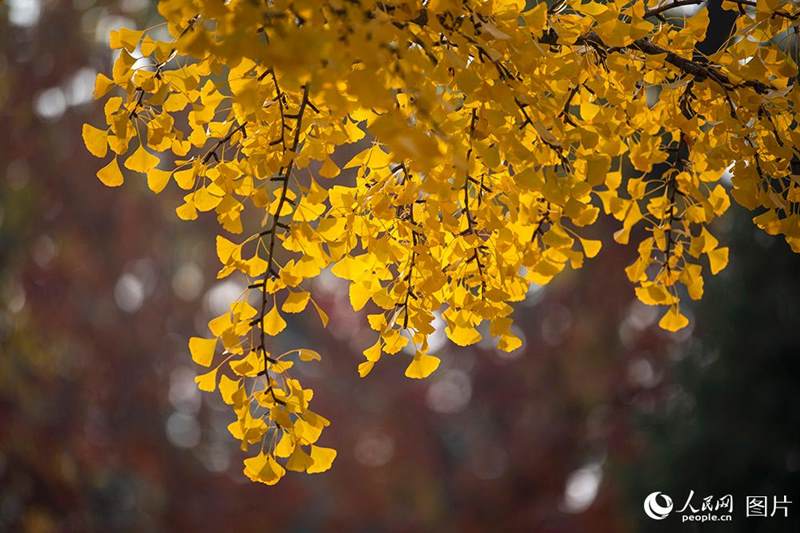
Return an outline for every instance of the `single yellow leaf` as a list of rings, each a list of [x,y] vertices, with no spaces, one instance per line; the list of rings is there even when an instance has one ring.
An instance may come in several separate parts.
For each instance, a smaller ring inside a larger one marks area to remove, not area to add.
[[[528,30],[535,34],[540,34],[544,29],[547,19],[548,6],[546,2],[541,2],[532,9],[523,14],[526,24]]]
[[[196,177],[196,170],[193,166],[185,169],[176,171],[174,174],[175,180],[179,187],[185,190],[193,189],[195,183]]]
[[[319,171],[319,176],[330,179],[335,177],[340,174],[340,169],[333,161],[330,157],[327,157],[323,163]]]
[[[372,284],[368,282],[352,282],[349,287],[349,297],[351,305],[354,311],[360,311],[366,304],[372,295]]]
[[[216,338],[209,339],[197,337],[191,337],[189,341],[189,348],[192,359],[197,364],[206,367],[210,366],[216,350],[217,340]]]
[[[304,451],[301,446],[296,446],[286,462],[286,469],[291,471],[300,472],[305,472],[315,463],[311,456]]]
[[[106,156],[108,149],[108,135],[106,131],[94,127],[89,124],[83,124],[82,131],[82,137],[87,150],[96,157],[103,158]]]
[[[439,366],[441,361],[438,357],[432,356],[418,351],[411,362],[406,369],[405,374],[406,377],[416,379],[422,379],[427,377],[435,371]]]
[[[348,138],[348,142],[352,143],[360,141],[365,135],[364,131],[360,128],[358,124],[346,119],[344,128]]]
[[[675,298],[673,294],[671,294],[667,288],[662,285],[658,285],[650,283],[635,288],[635,293],[638,299],[643,303],[647,305],[657,305],[672,304]]]
[[[216,238],[216,250],[218,258],[221,263],[225,265],[232,261],[237,261],[241,259],[241,245],[235,243],[219,235]]]
[[[159,158],[146,151],[141,144],[124,162],[124,166],[128,169],[142,173],[146,173],[159,164]]]
[[[728,247],[720,247],[706,253],[708,257],[712,275],[716,275],[727,266],[729,258],[729,251]]]
[[[95,80],[93,95],[95,99],[101,98],[107,94],[111,87],[113,87],[114,83],[110,78],[101,73],[98,73]]]
[[[494,0],[492,4],[492,10],[494,15],[500,19],[517,17],[525,7],[526,3],[525,0]]]
[[[366,361],[358,365],[358,372],[360,377],[363,378],[367,376],[371,371],[374,367],[375,363],[371,361]]]
[[[309,474],[325,472],[331,468],[333,462],[337,455],[337,453],[335,449],[312,445],[311,450],[310,457],[314,463],[306,469]]]
[[[584,251],[584,254],[589,258],[594,258],[598,254],[602,247],[602,242],[598,240],[593,240],[585,239],[581,238],[580,241]]]
[[[176,215],[182,220],[194,220],[198,218],[197,211],[192,200],[190,199],[186,199],[184,204],[176,208]],[[188,196],[191,198],[191,195]]]
[[[294,292],[290,292],[283,304],[281,310],[287,313],[300,313],[305,309],[310,299],[310,293],[306,291],[298,291]]]
[[[189,102],[185,95],[178,93],[173,93],[168,96],[163,105],[163,110],[171,113],[183,110]]]
[[[277,306],[273,306],[271,310],[264,316],[262,323],[262,327],[265,333],[271,336],[274,336],[284,330],[287,324],[278,311]]]
[[[220,394],[224,402],[229,405],[232,405],[236,402],[234,397],[239,390],[241,390],[241,380],[235,380],[230,378],[226,375],[222,374],[220,379],[219,386]]]
[[[196,376],[194,380],[197,385],[199,390],[206,392],[213,392],[216,388],[216,378],[218,369],[214,369],[209,372]]]
[[[105,185],[109,187],[116,187],[122,185],[124,181],[124,179],[117,161],[116,156],[105,166],[98,171],[97,174],[98,179]]]
[[[329,318],[326,312],[312,299],[311,302],[317,313],[323,326],[323,327],[327,327],[329,322]]]
[[[110,32],[109,43],[110,48],[115,49],[124,48],[129,52],[133,52],[137,46],[144,32],[143,30],[134,30],[123,27]]]
[[[157,194],[164,190],[168,182],[171,175],[171,172],[159,169],[155,167],[147,171],[147,185],[150,190]]]
[[[217,207],[222,202],[225,192],[220,190],[217,194],[212,194],[209,187],[199,187],[194,194],[194,202],[197,209],[202,212],[207,212]]]
[[[274,450],[274,454],[278,457],[285,458],[289,457],[293,452],[296,446],[294,439],[290,432],[283,431],[281,437],[276,445]]]
[[[384,343],[382,347],[382,351],[390,355],[394,355],[407,346],[409,340],[407,336],[402,335],[400,331],[396,329],[393,329],[385,333],[382,336]],[[367,355],[366,350],[363,354]]]
[[[298,350],[299,358],[303,361],[307,362],[314,361],[320,361],[321,357],[319,353],[313,350],[304,348]]]
[[[290,369],[291,369],[294,364],[294,361],[278,361],[270,365],[270,370],[278,374],[281,374]]]
[[[672,305],[659,321],[659,326],[668,331],[675,332],[687,326],[689,322],[687,318],[682,314],[680,312],[677,305]]]
[[[481,334],[473,327],[456,326],[452,328],[448,326],[445,331],[449,339],[460,346],[468,346],[476,343],[481,340]]]
[[[381,351],[382,344],[379,338],[373,345],[366,349],[362,352],[368,361],[373,362],[377,362],[380,358],[382,350]]]

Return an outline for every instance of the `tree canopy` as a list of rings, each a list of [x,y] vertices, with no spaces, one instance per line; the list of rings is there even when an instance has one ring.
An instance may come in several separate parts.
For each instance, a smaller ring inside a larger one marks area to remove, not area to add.
[[[680,307],[682,298],[701,299],[704,277],[726,268],[729,253],[708,227],[730,207],[729,195],[754,214],[754,224],[800,251],[800,180],[797,176],[797,68],[788,46],[797,30],[800,7],[782,0],[725,0],[722,7],[737,14],[734,31],[719,50],[700,52],[710,19],[704,6],[688,17],[679,8],[701,5],[701,0],[526,3],[522,0],[272,0],[160,0],[158,9],[166,24],[145,30],[122,28],[111,33],[111,47],[119,51],[110,76],[98,74],[94,96],[105,99],[105,126],[83,125],[83,139],[91,154],[109,160],[96,175],[107,186],[123,185],[123,168],[146,176],[147,186],[157,194],[173,182],[186,193],[175,214],[185,221],[213,211],[223,231],[215,238],[221,278],[234,275],[245,279],[247,288],[226,313],[209,322],[210,335],[189,339],[191,358],[208,371],[196,378],[200,390],[219,393],[237,416],[228,429],[248,453],[243,472],[252,480],[274,485],[288,470],[315,473],[329,469],[337,453],[316,443],[329,421],[309,407],[314,392],[303,387],[291,367],[319,359],[319,353],[302,347],[278,355],[270,342],[286,328],[285,314],[311,312],[326,324],[329,318],[313,296],[309,282],[325,271],[349,281],[349,297],[354,311],[365,310],[376,341],[365,349],[358,373],[366,377],[383,355],[408,354],[407,378],[426,378],[441,362],[427,348],[435,317],[441,316],[449,340],[465,347],[491,335],[501,350],[514,351],[522,342],[512,331],[513,303],[525,299],[531,284],[544,285],[566,268],[577,269],[607,242],[595,227],[601,211],[619,222],[613,241],[637,247],[638,258],[624,270],[641,302],[665,309],[659,326],[674,332],[689,324]]]

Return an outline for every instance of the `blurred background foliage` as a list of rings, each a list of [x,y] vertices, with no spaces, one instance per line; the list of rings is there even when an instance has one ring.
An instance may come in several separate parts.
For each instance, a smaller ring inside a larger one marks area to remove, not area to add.
[[[207,320],[241,290],[233,281],[216,282],[217,261],[209,238],[215,223],[185,225],[174,217],[175,190],[154,199],[143,184],[128,179],[122,192],[105,188],[93,177],[98,163],[81,148],[80,127],[84,121],[97,123],[101,111],[91,101],[94,73],[110,69],[107,33],[118,26],[146,27],[159,23],[149,0],[7,0],[0,4],[0,405],[0,531],[484,531],[625,532],[682,526],[647,521],[640,509],[643,496],[657,489],[672,494],[734,494],[737,515],[745,494],[786,494],[797,503],[789,520],[736,521],[724,531],[798,531],[799,493],[800,261],[782,242],[754,231],[746,213],[736,209],[716,231],[731,240],[732,266],[707,285],[707,297],[693,311],[695,329],[671,336],[656,328],[657,310],[636,303],[623,271],[633,251],[611,244],[580,272],[566,272],[549,287],[533,290],[515,314],[525,346],[513,354],[497,353],[489,343],[464,350],[446,343],[442,334],[432,340],[444,362],[433,378],[417,384],[403,378],[402,362],[389,360],[361,381],[354,369],[372,335],[363,318],[352,312],[339,279],[323,275],[314,287],[332,318],[327,331],[311,320],[290,322],[291,343],[321,350],[324,362],[303,378],[317,390],[317,408],[334,421],[326,443],[341,450],[333,471],[316,477],[289,476],[277,487],[256,486],[242,479],[238,448],[226,431],[227,409],[194,389],[195,370],[186,351],[186,337],[203,332]]]

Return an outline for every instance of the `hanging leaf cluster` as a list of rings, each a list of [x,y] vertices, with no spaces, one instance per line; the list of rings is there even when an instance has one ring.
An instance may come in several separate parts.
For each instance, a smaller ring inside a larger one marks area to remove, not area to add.
[[[337,452],[317,444],[328,420],[310,408],[313,395],[292,373],[293,366],[320,359],[316,352],[302,348],[275,354],[273,338],[286,329],[288,314],[313,313],[326,325],[329,319],[312,294],[310,281],[326,271],[349,282],[349,298],[355,312],[364,309],[376,340],[364,349],[358,373],[365,377],[384,356],[408,357],[406,377],[426,378],[441,362],[427,345],[435,316],[442,316],[447,337],[458,346],[470,346],[489,334],[501,350],[516,350],[522,343],[512,330],[513,303],[524,300],[531,284],[545,285],[566,268],[578,269],[611,241],[636,247],[638,255],[625,271],[640,301],[664,308],[660,326],[672,332],[688,325],[680,300],[702,298],[704,278],[727,267],[729,253],[708,228],[735,201],[753,212],[755,225],[772,235],[782,235],[793,250],[800,251],[800,202],[797,67],[784,45],[800,25],[800,7],[786,0],[725,0],[722,7],[738,14],[730,39],[709,57],[696,50],[710,23],[705,7],[686,19],[673,8],[701,2],[590,1],[526,2],[522,0],[161,0],[157,6],[165,24],[148,30],[120,29],[111,33],[111,47],[118,53],[110,75],[98,74],[94,96],[104,99],[105,124],[83,126],[86,149],[106,162],[96,176],[111,188],[140,177],[155,194],[170,186],[184,192],[175,214],[184,221],[215,215],[221,229],[215,244],[222,278],[234,275],[248,280],[245,293],[208,324],[209,334],[188,341],[192,359],[207,371],[196,379],[200,390],[218,392],[236,416],[228,428],[247,453],[243,471],[251,480],[274,485],[288,470],[315,474],[329,469]],[[619,227],[608,239],[588,238],[602,211]]]

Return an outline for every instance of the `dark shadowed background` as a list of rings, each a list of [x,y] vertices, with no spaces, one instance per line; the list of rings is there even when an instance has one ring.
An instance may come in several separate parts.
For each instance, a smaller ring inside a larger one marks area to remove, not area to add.
[[[633,251],[608,241],[602,253],[581,271],[564,273],[550,286],[533,291],[515,314],[525,346],[511,355],[497,352],[488,344],[465,349],[448,344],[440,331],[431,342],[444,363],[430,379],[417,383],[404,378],[401,360],[386,360],[364,381],[354,370],[372,335],[363,317],[351,312],[342,281],[323,275],[315,287],[332,319],[327,331],[311,320],[291,322],[286,342],[318,349],[324,360],[303,377],[316,391],[315,408],[333,420],[324,444],[340,450],[333,471],[317,476],[288,475],[276,488],[248,483],[241,474],[241,452],[225,428],[231,413],[217,400],[194,389],[195,369],[185,348],[188,336],[203,333],[209,316],[221,312],[240,289],[233,281],[217,282],[213,219],[187,225],[174,216],[178,193],[169,189],[155,198],[142,182],[129,178],[121,191],[104,188],[94,176],[99,164],[81,147],[81,123],[100,123],[101,110],[91,99],[95,72],[110,70],[107,32],[120,26],[145,28],[160,22],[149,0],[6,0],[0,3],[0,422],[0,531],[533,531],[566,532],[703,531],[715,528],[648,519],[642,512],[643,497],[656,490],[671,495],[679,507],[693,490],[697,507],[705,495],[733,494],[735,520],[718,531],[800,531],[800,260],[782,241],[757,232],[744,211],[735,206],[715,231],[731,245],[731,267],[707,283],[705,300],[689,309],[693,325],[676,335],[657,329],[658,310],[637,303],[623,272]],[[744,518],[744,498],[750,494],[792,499],[788,518]],[[707,47],[724,38],[729,24],[714,7]],[[603,221],[596,234],[609,235],[614,224]]]

